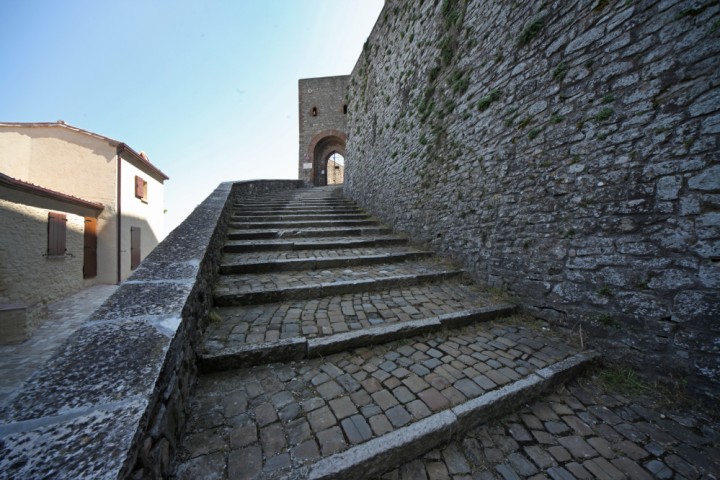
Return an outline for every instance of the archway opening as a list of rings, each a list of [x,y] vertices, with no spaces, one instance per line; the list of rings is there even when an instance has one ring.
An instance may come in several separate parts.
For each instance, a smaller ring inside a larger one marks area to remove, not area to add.
[[[327,178],[327,185],[333,185],[342,184],[344,180],[345,159],[339,152],[334,152],[328,157],[326,166]]]
[[[318,138],[312,146],[313,158],[313,185],[318,186],[343,183],[345,164],[345,154],[346,136],[341,132],[333,132]]]

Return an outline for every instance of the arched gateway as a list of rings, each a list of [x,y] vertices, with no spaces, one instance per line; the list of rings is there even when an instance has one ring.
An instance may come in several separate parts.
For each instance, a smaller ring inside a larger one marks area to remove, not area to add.
[[[344,162],[332,160],[328,169],[328,162],[333,155],[338,155],[344,158],[347,139],[346,128],[347,103],[346,96],[349,76],[336,76],[319,78],[303,79],[299,80],[299,159],[298,178],[305,181],[308,185],[321,186],[334,183],[342,183],[342,174],[344,170]]]

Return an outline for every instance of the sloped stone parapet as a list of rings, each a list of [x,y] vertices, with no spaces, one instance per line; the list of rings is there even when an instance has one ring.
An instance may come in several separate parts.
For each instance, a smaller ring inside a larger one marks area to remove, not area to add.
[[[299,188],[299,181],[272,180],[222,183],[206,200],[147,257],[136,271],[61,348],[55,357],[34,374],[14,400],[0,411],[0,470],[2,478],[160,478],[168,474],[168,467],[186,423],[189,397],[196,377],[195,355],[211,304],[210,286],[215,280],[232,204],[239,199],[278,190]]]

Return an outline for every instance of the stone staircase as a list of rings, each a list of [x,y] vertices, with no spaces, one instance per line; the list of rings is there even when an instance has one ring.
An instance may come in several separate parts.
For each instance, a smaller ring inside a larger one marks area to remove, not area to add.
[[[513,321],[514,308],[472,285],[461,270],[393,233],[343,197],[338,186],[289,191],[243,200],[235,206],[214,295],[215,306],[199,357],[200,376],[193,401],[191,417],[176,459],[175,479],[215,478],[367,478],[388,471],[488,419],[564,381],[597,357],[592,353],[576,351],[558,339]]]

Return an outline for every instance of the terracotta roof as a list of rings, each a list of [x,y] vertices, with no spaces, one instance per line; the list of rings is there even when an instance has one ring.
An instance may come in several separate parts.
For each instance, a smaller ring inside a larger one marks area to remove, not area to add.
[[[106,141],[111,145],[118,148],[118,153],[126,152],[134,159],[142,164],[151,171],[165,180],[169,180],[168,176],[133,149],[126,144],[117,140],[95,133],[70,125],[61,120],[57,122],[33,122],[29,123],[19,122],[0,122],[0,127],[20,127],[31,128],[35,127],[48,128],[54,127],[58,128],[62,128],[79,133],[101,140]]]
[[[66,194],[58,192],[26,182],[15,179],[4,174],[0,173],[0,184],[17,190],[52,199],[58,200],[75,205],[96,210],[99,212],[104,209],[104,204],[92,202]]]

